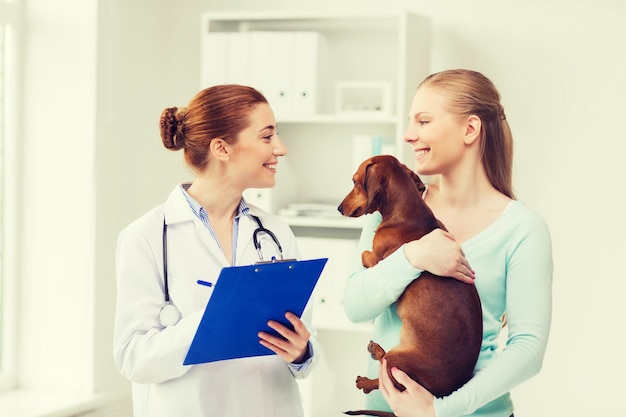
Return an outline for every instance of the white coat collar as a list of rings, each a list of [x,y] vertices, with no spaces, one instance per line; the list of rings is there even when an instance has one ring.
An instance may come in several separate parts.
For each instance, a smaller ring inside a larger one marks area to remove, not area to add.
[[[164,209],[164,215],[165,221],[168,226],[178,223],[187,222],[194,222],[200,230],[204,227],[194,213],[182,192],[180,183],[172,191],[165,202]],[[243,259],[245,254],[253,244],[252,241],[252,235],[254,231],[258,226],[255,220],[249,215],[243,217],[244,221],[240,220],[239,227],[236,258],[239,260]],[[230,266],[228,262],[214,240],[208,234],[202,233],[200,236],[205,245],[207,245],[224,266]],[[262,218],[265,213],[258,210],[255,206],[250,206],[248,214],[256,215]]]
[[[230,265],[220,248],[216,240],[208,232],[199,232],[201,231],[206,231],[206,227],[201,222],[193,212],[186,199],[181,188],[182,184],[178,184],[170,194],[164,205],[164,219],[168,227],[175,224],[188,222],[192,223],[198,232],[199,238],[222,266],[228,266]]]
[[[188,221],[193,221],[195,216],[183,194],[181,187],[179,183],[170,194],[165,203],[164,210],[165,221],[167,225]]]
[[[195,216],[186,199],[181,188],[183,184],[178,184],[172,191],[165,202],[164,209],[164,214],[167,225],[181,222],[194,220]],[[249,215],[263,216],[264,212],[260,211],[255,206],[249,206],[247,216],[242,216],[249,219],[252,223],[256,225],[256,223]]]

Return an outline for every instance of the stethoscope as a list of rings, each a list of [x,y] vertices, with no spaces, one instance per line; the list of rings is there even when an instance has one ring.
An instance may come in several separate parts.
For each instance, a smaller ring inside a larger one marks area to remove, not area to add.
[[[167,262],[168,258],[167,253],[167,225],[164,218],[162,234],[163,260],[164,304],[159,313],[159,320],[162,326],[167,327],[175,325],[181,319],[181,314],[178,308],[171,301],[169,293],[168,270]],[[258,226],[253,232],[253,242],[261,263],[272,262],[276,261],[275,256],[270,260],[265,260],[261,248],[261,241],[258,235],[264,234],[270,237],[278,250],[280,261],[284,260],[282,247],[279,241],[273,232],[263,226],[258,216],[249,214],[255,220]]]

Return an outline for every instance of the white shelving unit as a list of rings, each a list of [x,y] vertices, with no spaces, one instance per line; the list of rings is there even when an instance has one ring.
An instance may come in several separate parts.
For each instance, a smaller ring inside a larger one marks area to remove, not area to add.
[[[291,203],[314,202],[329,202],[337,205],[350,188],[355,166],[353,159],[353,138],[358,135],[380,138],[388,150],[409,165],[413,164],[402,137],[407,124],[408,109],[416,87],[429,73],[430,40],[430,23],[428,18],[407,11],[378,10],[349,13],[324,13],[234,12],[208,13],[202,16],[202,87],[227,82],[253,85],[266,95],[275,111],[280,135],[288,149],[288,155],[279,161],[276,188],[260,191],[256,202],[274,212]],[[390,87],[391,107],[385,111],[341,111],[336,102],[338,85],[345,82],[384,83]],[[315,33],[317,41],[312,47],[308,41],[297,53],[286,47],[278,52],[252,50],[258,33],[279,35],[275,43],[280,46],[283,41],[279,34],[290,33]],[[298,106],[283,106],[282,98],[302,95],[305,90],[314,103],[307,107],[310,111],[290,111]],[[310,62],[296,67],[292,61],[307,61],[312,55],[318,62]],[[307,82],[294,87],[293,79],[306,78]],[[229,43],[227,36],[245,39]],[[262,62],[258,55],[271,59]]]
[[[202,15],[202,52],[201,87],[222,83],[235,83],[251,85],[263,92],[274,109],[281,138],[288,148],[288,155],[279,160],[276,187],[266,190],[249,190],[245,198],[273,213],[293,203],[324,203],[337,207],[352,186],[352,176],[363,155],[363,146],[358,145],[356,138],[376,138],[384,153],[392,153],[409,166],[413,165],[412,156],[403,140],[411,100],[417,86],[429,73],[430,41],[430,20],[407,11],[375,10],[345,13],[217,12]],[[322,349],[322,362],[311,378],[301,385],[306,417],[341,416],[341,411],[363,407],[364,395],[354,388],[354,378],[366,370],[367,356],[366,347],[370,337],[371,324],[354,325],[346,318],[342,305],[343,288],[353,262],[362,219],[324,217],[285,217],[298,238],[303,257],[328,257],[329,261],[314,294],[314,323]],[[339,87],[384,86],[381,91],[386,94],[380,104],[368,96],[361,102],[342,103],[338,99]]]

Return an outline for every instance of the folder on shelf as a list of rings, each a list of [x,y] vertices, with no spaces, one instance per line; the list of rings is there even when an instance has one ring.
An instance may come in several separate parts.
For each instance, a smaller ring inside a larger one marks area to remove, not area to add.
[[[215,284],[214,289],[183,364],[188,365],[246,357],[272,355],[275,353],[259,343],[258,332],[263,331],[279,335],[266,324],[270,319],[291,327],[284,314],[288,311],[301,316],[326,263],[328,258],[299,261],[278,261],[246,266],[228,267],[223,268]]]
[[[219,84],[224,84],[228,73],[228,69],[225,64],[227,56],[227,39],[228,33],[224,32],[212,32],[206,34],[202,39],[202,43],[201,66],[202,70],[201,75],[201,83],[203,87],[207,87]]]
[[[293,83],[292,100],[292,107],[289,109],[292,114],[309,116],[317,113],[317,100],[318,78],[320,70],[320,50],[321,36],[319,32],[313,31],[299,31],[293,33],[294,39],[294,45],[292,61],[293,61],[292,79]]]

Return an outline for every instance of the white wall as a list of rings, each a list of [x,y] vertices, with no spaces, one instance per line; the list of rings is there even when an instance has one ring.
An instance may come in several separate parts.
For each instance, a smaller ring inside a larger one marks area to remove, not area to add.
[[[67,391],[82,395],[92,392],[93,343],[92,308],[94,276],[93,240],[95,232],[93,151],[95,140],[96,88],[96,1],[73,2],[66,0],[53,4],[43,0],[26,1],[25,18],[23,93],[23,137],[20,144],[24,166],[21,172],[21,252],[24,256],[20,264],[20,309],[18,365],[19,370],[18,383],[21,388]]]
[[[626,327],[620,322],[626,311],[622,300],[626,282],[621,258],[626,251],[623,235],[626,230],[623,180],[626,176],[623,105],[626,88],[626,63],[623,43],[626,38],[626,6],[619,0],[491,0],[397,1],[359,0],[303,2],[284,0],[267,0],[261,3],[250,0],[189,0],[181,4],[163,0],[111,0],[100,4],[96,161],[96,324],[95,354],[98,361],[96,384],[105,390],[117,380],[110,360],[111,326],[114,301],[113,254],[117,233],[125,224],[165,198],[172,185],[187,177],[179,154],[167,152],[160,143],[156,122],[163,107],[186,104],[199,87],[199,13],[212,10],[346,8],[406,6],[433,19],[432,71],[462,66],[482,71],[499,86],[516,141],[515,185],[518,197],[544,215],[552,230],[555,262],[553,331],[543,372],[514,392],[519,415],[550,416],[624,415],[623,395],[626,387],[621,376],[626,370],[622,344],[626,341]],[[58,144],[59,149],[45,147],[33,157],[41,159],[81,145],[67,142],[67,128],[52,130],[31,125],[32,137]],[[41,276],[56,266],[58,285],[86,285],[40,248],[42,265],[29,274]],[[52,172],[50,178],[30,178],[30,184],[50,188],[72,175],[89,175],[90,166],[59,165],[59,172]],[[52,212],[57,223],[40,225],[54,233],[74,216],[85,216],[69,209]],[[86,105],[78,97],[68,98],[56,91],[46,97],[76,106]],[[35,200],[39,207],[57,196],[46,190]],[[89,89],[91,85],[84,75],[71,73]],[[43,283],[45,289],[54,291],[54,284]]]

